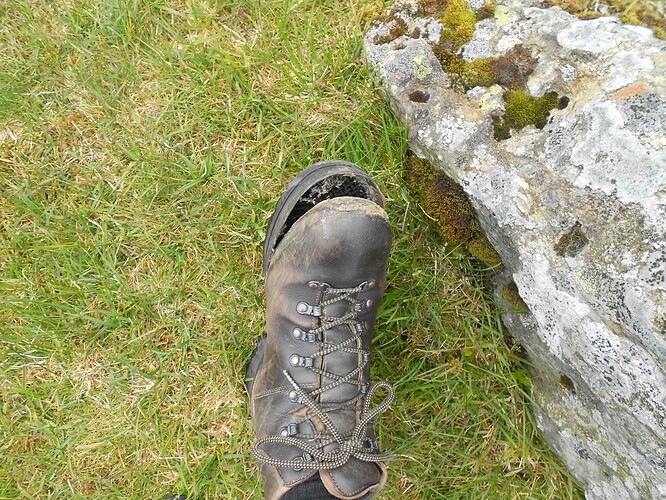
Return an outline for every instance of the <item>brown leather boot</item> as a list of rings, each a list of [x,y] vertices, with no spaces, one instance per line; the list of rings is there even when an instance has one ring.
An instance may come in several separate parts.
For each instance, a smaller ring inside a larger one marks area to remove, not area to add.
[[[264,255],[270,259],[266,278],[267,336],[260,342],[248,369],[248,388],[257,440],[252,450],[259,462],[265,485],[266,498],[272,500],[289,496],[300,486],[318,479],[332,497],[347,499],[369,498],[381,490],[386,481],[385,454],[380,453],[373,432],[374,418],[386,409],[393,399],[393,388],[384,382],[369,386],[371,342],[376,313],[383,296],[386,280],[386,266],[391,243],[391,230],[380,193],[373,181],[359,167],[341,162],[326,162],[324,175],[316,164],[301,175],[301,180],[320,172],[302,185],[294,180],[283,196],[271,221]],[[377,388],[385,388],[388,394],[380,405],[371,410],[370,401]],[[310,196],[317,185],[321,196],[309,206],[297,207],[305,195]],[[335,196],[345,190],[325,191],[332,186],[345,184],[353,196]],[[303,193],[285,203],[295,188]],[[297,218],[294,208],[304,211]]]

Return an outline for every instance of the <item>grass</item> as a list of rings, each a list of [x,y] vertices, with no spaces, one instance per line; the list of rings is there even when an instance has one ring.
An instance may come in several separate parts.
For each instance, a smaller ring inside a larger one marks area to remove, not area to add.
[[[363,64],[361,38],[368,20],[386,7],[378,1],[294,0],[168,0],[18,0],[0,5],[0,402],[0,498],[157,498],[183,491],[195,498],[258,498],[262,489],[249,450],[253,431],[243,384],[244,368],[264,327],[261,250],[267,220],[279,194],[293,175],[314,161],[336,157],[358,162],[384,187],[395,236],[386,298],[378,321],[373,376],[396,384],[397,401],[378,426],[382,448],[396,452],[384,498],[579,498],[581,491],[539,438],[528,408],[528,391],[519,358],[505,340],[499,316],[482,284],[488,272],[454,249],[443,246],[429,230],[426,216],[407,194],[401,172],[407,139]]]

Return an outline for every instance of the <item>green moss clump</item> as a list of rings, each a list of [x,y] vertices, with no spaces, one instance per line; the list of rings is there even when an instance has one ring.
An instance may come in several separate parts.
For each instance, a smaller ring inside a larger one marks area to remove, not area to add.
[[[418,5],[417,15],[426,16],[431,16],[440,21],[445,29],[441,32],[439,44],[444,48],[455,51],[457,51],[472,39],[477,21],[477,15],[469,6],[465,0],[421,0]]]
[[[512,281],[506,285],[502,289],[502,296],[509,306],[516,312],[525,312],[529,311],[528,307],[520,296],[516,283]]]
[[[406,173],[407,179],[414,190],[422,206],[435,222],[437,232],[449,243],[453,245],[460,245],[474,236],[479,229],[475,217],[473,209],[462,188],[450,178],[435,170],[430,163],[411,154],[406,160]]]
[[[432,46],[433,53],[455,86],[465,91],[478,86],[490,86],[494,84],[500,84],[510,88],[519,88],[525,85],[526,79],[536,66],[536,62],[522,45],[518,45],[502,56],[495,58],[481,58],[470,61],[463,59],[460,54],[461,48],[472,39],[478,20],[493,16],[496,6],[493,1],[476,12],[471,9],[465,0],[447,0],[443,1],[421,0],[419,14],[432,16],[439,19],[445,28],[440,35],[440,40]]]
[[[477,86],[490,86],[494,84],[495,76],[492,70],[492,58],[480,58],[472,61],[465,61],[465,63],[460,69],[460,83],[465,90],[466,91]]]
[[[620,19],[624,24],[640,25],[650,27],[654,32],[655,36],[663,40],[666,40],[666,17],[658,11],[650,9],[650,4],[644,4],[638,5],[636,9],[623,12],[617,12]],[[652,6],[656,6],[656,1]]]
[[[501,262],[499,256],[485,237],[478,223],[475,212],[463,189],[450,178],[438,171],[428,162],[413,155],[409,155],[406,162],[406,177],[410,186],[424,209],[434,221],[435,229],[446,242],[454,246],[463,245],[475,257],[488,265],[495,266]]]
[[[534,97],[524,90],[518,89],[511,89],[504,94],[505,106],[505,112],[503,116],[495,117],[494,122],[494,135],[497,140],[503,140],[508,139],[511,135],[511,129],[519,130],[529,125],[533,125],[540,129],[546,125],[551,110],[556,109],[563,109],[569,101],[565,98],[561,98],[556,92],[549,92],[540,97]]]
[[[482,231],[478,230],[480,232],[471,239],[467,241],[466,246],[471,255],[480,261],[492,267],[498,266],[502,264],[502,261],[500,256]]]
[[[455,49],[450,48],[445,38],[432,47],[433,53],[455,86],[465,91],[478,86],[488,87],[495,84],[499,84],[509,88],[520,88],[525,86],[528,77],[536,66],[536,61],[522,45],[517,45],[509,51],[501,56],[493,58],[481,58],[470,61],[463,59]]]
[[[538,128],[542,128],[546,125],[550,110],[559,108],[559,95],[555,92],[548,92],[541,97],[535,97],[531,95],[526,91],[520,90],[510,90],[505,97],[507,117],[514,126],[513,128],[519,129],[531,124]]]
[[[444,42],[450,44],[451,48],[458,50],[472,39],[477,21],[475,12],[469,8],[466,0],[448,0],[445,4],[444,11],[440,19],[446,30],[440,35]]]
[[[495,9],[494,2],[487,6],[488,10],[476,12],[470,9],[465,0],[446,0],[442,2],[431,0],[423,0],[420,4],[421,14],[439,17],[445,28],[438,43],[432,46],[433,53],[452,82],[453,86],[465,92],[477,86],[488,87],[497,84],[502,85],[507,91],[504,95],[506,113],[494,119],[494,135],[497,140],[508,139],[511,135],[511,129],[521,129],[528,125],[533,125],[539,128],[544,127],[552,109],[565,107],[569,99],[559,97],[556,92],[549,92],[539,98],[533,97],[525,90],[528,77],[533,71],[537,63],[528,50],[522,45],[517,45],[501,56],[493,58],[479,58],[468,62],[460,55],[460,48],[472,39],[477,19],[492,15]]]
[[[489,86],[494,83],[495,77],[491,69],[491,58],[482,58],[471,61],[466,61],[454,51],[448,48],[441,42],[433,47],[433,52],[435,56],[439,61],[443,69],[451,79],[454,86],[466,91],[477,86]]]
[[[496,8],[496,1],[493,0],[483,5],[479,10],[475,11],[471,9],[466,1],[462,0],[419,0],[416,15],[423,16],[430,16],[445,23],[449,23],[449,27],[456,26],[460,28],[464,26],[464,30],[457,29],[459,35],[464,31],[468,32],[471,25],[470,40],[475,23],[481,20],[489,18],[494,16]],[[474,20],[471,19],[473,14]]]

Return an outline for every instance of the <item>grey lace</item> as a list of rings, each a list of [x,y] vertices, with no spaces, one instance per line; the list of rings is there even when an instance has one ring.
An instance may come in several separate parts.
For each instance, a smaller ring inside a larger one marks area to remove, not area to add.
[[[392,455],[368,449],[366,431],[369,424],[389,407],[395,396],[394,388],[386,382],[377,382],[367,391],[358,423],[349,434],[343,435],[332,422],[327,412],[348,407],[363,397],[362,393],[347,402],[325,406],[312,399],[317,395],[345,383],[353,383],[354,378],[360,383],[362,372],[368,361],[364,356],[355,369],[344,375],[338,375],[312,366],[308,368],[321,375],[333,380],[334,382],[307,393],[292,377],[286,369],[282,371],[298,397],[298,401],[324,424],[329,438],[320,437],[318,444],[310,444],[306,439],[290,436],[267,436],[260,439],[252,446],[252,453],[258,461],[280,468],[307,469],[334,469],[343,465],[352,457],[368,462],[381,462],[390,459]],[[333,296],[316,304],[320,308],[317,315],[320,319],[320,325],[306,333],[313,335],[321,335],[326,330],[345,324],[349,325],[350,338],[335,344],[316,342],[322,346],[312,357],[324,356],[336,351],[340,351],[360,354],[364,352],[361,347],[361,332],[357,327],[356,295],[367,288],[368,283],[364,282],[356,287],[339,289],[318,283],[323,289],[320,299],[328,295]],[[270,457],[261,447],[268,442],[292,446],[302,451],[302,455],[290,460]],[[347,301],[350,305],[350,310],[341,317],[327,317],[323,312],[324,307],[340,301]],[[380,387],[389,393],[377,407],[370,408],[373,396]],[[335,442],[338,446],[328,451],[324,451],[324,446]]]

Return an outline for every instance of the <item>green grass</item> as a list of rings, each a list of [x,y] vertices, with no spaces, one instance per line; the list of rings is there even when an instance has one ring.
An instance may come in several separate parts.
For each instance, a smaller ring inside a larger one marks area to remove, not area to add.
[[[282,189],[296,173],[314,161],[336,157],[359,163],[375,176],[384,189],[395,235],[386,300],[378,320],[373,377],[396,383],[397,400],[378,426],[382,448],[396,452],[384,498],[578,498],[579,489],[538,437],[528,406],[520,362],[505,341],[498,313],[482,285],[487,273],[466,257],[443,245],[428,229],[427,218],[407,194],[401,174],[407,139],[363,64],[361,38],[368,19],[385,8],[378,2],[306,1],[20,0],[0,4],[0,402],[0,498],[157,498],[181,491],[198,498],[258,498],[262,489],[249,450],[253,431],[243,384],[244,368],[264,327],[261,251],[267,220]]]

